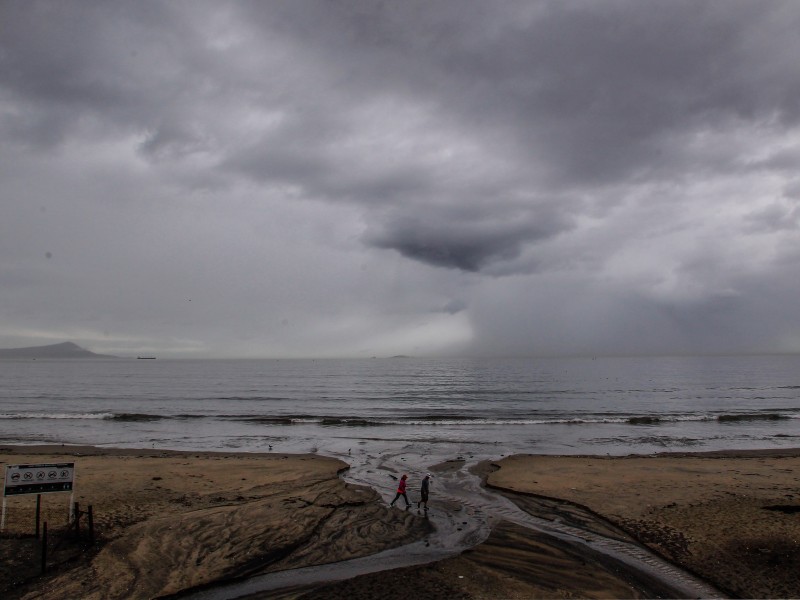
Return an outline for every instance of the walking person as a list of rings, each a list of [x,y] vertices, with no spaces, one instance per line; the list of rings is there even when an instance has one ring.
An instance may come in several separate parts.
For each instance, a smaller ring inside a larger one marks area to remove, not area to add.
[[[425,504],[425,511],[429,510],[428,509],[428,501],[430,485],[430,481],[433,475],[427,472],[421,483],[420,494],[420,500],[418,504],[418,513],[423,503]]]
[[[406,490],[407,476],[406,474],[403,474],[398,484],[397,493],[395,497],[390,504],[392,507],[396,501],[402,496],[406,503],[406,508],[410,508],[410,503],[408,499]]]

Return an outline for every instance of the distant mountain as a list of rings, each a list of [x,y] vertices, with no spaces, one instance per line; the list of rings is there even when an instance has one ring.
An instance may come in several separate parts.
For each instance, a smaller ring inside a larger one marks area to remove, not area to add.
[[[7,349],[0,349],[0,359],[5,358],[117,358],[112,356],[93,353],[71,342],[64,342],[64,343],[42,346]]]

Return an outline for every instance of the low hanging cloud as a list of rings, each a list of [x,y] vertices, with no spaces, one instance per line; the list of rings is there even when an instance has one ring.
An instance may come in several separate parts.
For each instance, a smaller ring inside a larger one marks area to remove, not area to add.
[[[449,210],[421,210],[416,213],[380,220],[380,230],[369,233],[365,241],[374,248],[393,249],[405,257],[436,267],[452,268],[474,273],[489,269],[493,264],[509,262],[519,257],[526,246],[554,236],[570,228],[569,218],[545,206],[538,211],[515,211],[501,204],[495,211],[506,214],[483,215],[477,219],[454,208]]]

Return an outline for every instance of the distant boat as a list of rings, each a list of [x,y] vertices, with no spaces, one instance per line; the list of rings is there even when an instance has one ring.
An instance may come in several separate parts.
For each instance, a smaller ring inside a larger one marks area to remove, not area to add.
[[[137,359],[140,360],[154,360],[157,358],[153,356],[137,356]]]

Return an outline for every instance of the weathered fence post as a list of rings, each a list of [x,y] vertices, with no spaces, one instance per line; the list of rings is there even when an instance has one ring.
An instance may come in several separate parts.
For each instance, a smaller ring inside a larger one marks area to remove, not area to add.
[[[93,513],[93,509],[92,505],[89,505],[87,514],[88,522],[89,538],[90,544],[94,544],[94,532]]]
[[[43,529],[41,547],[41,573],[44,574],[46,573],[47,549],[48,538],[47,527],[47,522],[45,521],[43,525]]]
[[[77,540],[80,536],[80,520],[81,514],[79,502],[75,502],[74,504],[75,522],[74,520],[75,530],[75,536]]]
[[[39,539],[40,527],[41,498],[41,494],[37,494],[36,501],[35,524],[35,535],[37,539]]]

